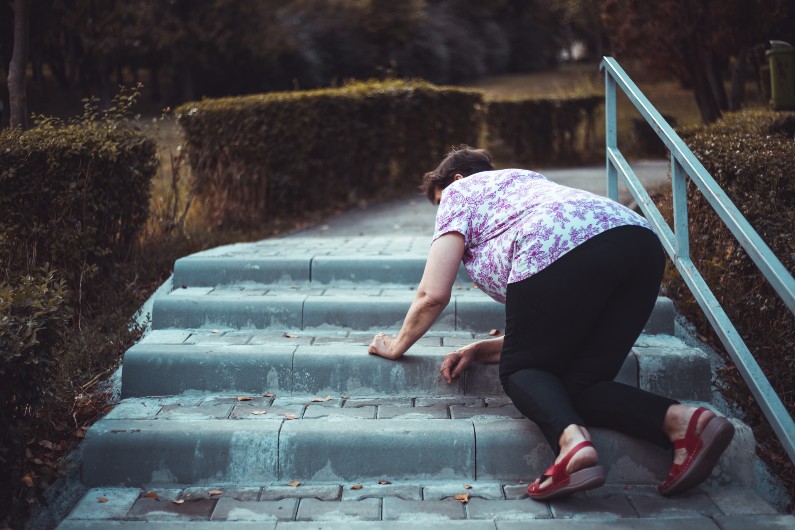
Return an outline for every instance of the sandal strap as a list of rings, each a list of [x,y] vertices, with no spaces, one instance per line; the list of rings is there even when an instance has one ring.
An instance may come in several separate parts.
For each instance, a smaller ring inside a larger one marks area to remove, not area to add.
[[[575,446],[565,455],[561,461],[551,466],[547,473],[544,473],[548,476],[552,476],[555,483],[569,475],[566,470],[569,462],[580,450],[586,447],[593,447],[592,442],[586,440],[586,441],[581,442]]]
[[[698,438],[695,433],[698,421],[701,415],[708,410],[704,407],[699,407],[692,415],[687,428],[684,438],[673,441],[673,446],[674,450],[685,449],[689,454],[696,445],[698,440]]]

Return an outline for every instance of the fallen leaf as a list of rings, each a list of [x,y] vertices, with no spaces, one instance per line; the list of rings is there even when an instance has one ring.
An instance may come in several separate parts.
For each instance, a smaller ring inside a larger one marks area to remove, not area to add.
[[[463,504],[467,504],[469,501],[469,493],[465,493],[463,494],[459,494],[454,496],[454,500],[455,499],[459,501]]]
[[[244,396],[240,396],[236,398],[236,400],[241,402],[246,401],[250,401],[254,399],[251,397]]]
[[[73,433],[74,437],[79,438],[85,438],[85,430],[81,428],[79,428]]]
[[[499,336],[501,332],[497,329],[492,329],[487,333],[491,336]]]
[[[54,423],[53,428],[57,431],[62,431],[66,430],[69,426],[65,423],[60,421],[58,421]]]
[[[387,485],[391,484],[391,482],[386,480],[380,480],[379,479],[378,484],[383,485]]]
[[[293,420],[297,419],[297,416],[293,414],[286,413],[282,415],[289,420]]]
[[[339,397],[341,397],[341,399],[347,399],[350,397],[347,395],[343,395]]]
[[[186,501],[183,499],[175,499],[171,501],[173,503],[179,505],[183,504]]]
[[[219,329],[213,329],[211,332],[215,334],[221,333],[221,330]]]
[[[521,480],[520,481],[519,479],[518,484],[525,484],[525,481]]]
[[[263,397],[267,397],[270,398],[275,397],[275,394],[270,392],[266,392],[268,393],[263,394]]]
[[[300,337],[296,334],[285,332],[283,336],[286,338],[297,338]]]
[[[260,410],[256,410],[251,412],[252,415],[264,415],[268,413],[265,411]]]
[[[297,487],[302,483],[299,481],[292,481],[287,484],[287,485],[291,487]]]
[[[223,490],[221,490],[215,489],[217,490],[212,490],[208,491],[208,495],[212,496],[216,495],[220,495],[224,493]]]
[[[362,489],[363,486],[360,484],[353,484],[350,489],[353,490],[358,490]]]
[[[154,500],[158,500],[159,498],[157,494],[153,491],[148,491],[142,496],[145,498],[149,498]]]
[[[98,497],[97,500],[100,503],[104,503],[108,502],[108,499],[104,497]]]
[[[464,487],[465,489],[469,490],[473,488],[471,485],[467,484],[465,484]]]
[[[33,485],[33,479],[29,476],[31,475],[24,475],[21,480],[27,487],[32,487]]]

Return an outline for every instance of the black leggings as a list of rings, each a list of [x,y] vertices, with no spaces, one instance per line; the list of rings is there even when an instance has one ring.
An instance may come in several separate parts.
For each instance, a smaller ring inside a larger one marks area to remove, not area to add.
[[[500,378],[505,392],[524,415],[537,424],[556,453],[560,452],[559,437],[568,425],[605,427],[648,440],[667,449],[672,446],[662,430],[667,407],[678,402],[640,389],[613,381],[653,310],[658,294],[666,257],[660,242],[652,231],[642,227],[624,226],[606,231],[583,243],[531,277],[507,286],[506,331],[500,362]]]

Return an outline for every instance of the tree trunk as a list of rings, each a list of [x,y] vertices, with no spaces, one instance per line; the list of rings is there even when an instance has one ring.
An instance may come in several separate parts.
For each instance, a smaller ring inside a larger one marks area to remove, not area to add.
[[[721,111],[728,110],[728,99],[723,81],[723,75],[719,64],[713,52],[708,51],[705,64],[707,76],[713,95],[715,101]]]
[[[30,0],[14,0],[14,29],[12,58],[9,67],[8,82],[10,109],[10,119],[9,123],[12,128],[17,127],[28,128],[26,89],[26,77],[28,58],[29,36],[29,22]]]
[[[729,110],[734,111],[740,110],[745,100],[745,85],[747,74],[747,68],[749,49],[744,47],[738,54],[735,60],[732,70],[731,89],[729,106]]]

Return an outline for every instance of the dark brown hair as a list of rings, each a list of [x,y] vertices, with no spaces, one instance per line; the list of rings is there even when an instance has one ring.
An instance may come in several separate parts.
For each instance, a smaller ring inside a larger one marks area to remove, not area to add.
[[[494,169],[490,155],[485,149],[476,149],[466,145],[454,146],[435,170],[424,174],[421,189],[430,201],[435,204],[435,192],[437,187],[443,189],[452,183],[456,174],[461,174],[464,178],[476,173]]]

